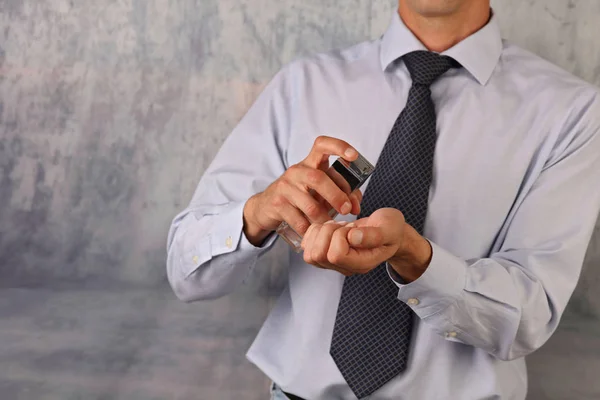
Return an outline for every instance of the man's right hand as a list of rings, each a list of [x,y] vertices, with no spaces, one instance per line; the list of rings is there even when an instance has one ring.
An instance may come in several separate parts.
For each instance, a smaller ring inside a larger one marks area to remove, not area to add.
[[[244,232],[249,241],[255,246],[259,246],[269,234],[274,231],[284,220],[297,232],[303,236],[312,222],[323,223],[331,219],[328,213],[327,203],[343,215],[350,213],[358,215],[360,211],[360,203],[363,196],[359,190],[349,193],[349,186],[344,181],[339,182],[341,189],[327,173],[329,166],[329,156],[334,155],[349,161],[357,160],[358,152],[346,142],[339,139],[323,136],[316,139],[308,156],[301,162],[292,166],[263,192],[256,194],[247,201],[243,211],[244,225]]]

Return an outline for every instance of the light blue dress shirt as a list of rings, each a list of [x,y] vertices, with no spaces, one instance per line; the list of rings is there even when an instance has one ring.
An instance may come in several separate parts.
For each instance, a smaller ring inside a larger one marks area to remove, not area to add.
[[[409,304],[417,315],[407,370],[368,397],[373,400],[482,399],[524,399],[527,390],[525,356],[540,347],[553,333],[577,282],[584,257],[600,207],[600,96],[597,89],[538,57],[501,39],[495,17],[483,28],[444,53],[460,62],[464,68],[449,71],[432,85],[432,97],[437,109],[438,140],[424,236],[432,242],[434,256],[426,272],[416,281],[405,285],[398,283],[398,300]],[[293,62],[276,75],[223,145],[200,182],[189,207],[174,219],[168,238],[168,277],[177,296],[186,301],[216,298],[231,292],[259,267],[258,258],[272,246],[274,235],[259,249],[250,244],[243,233],[242,211],[246,201],[307,155],[317,135],[328,135],[346,140],[371,161],[376,162],[392,126],[406,102],[412,80],[400,57],[411,51],[425,49],[396,14],[383,38]],[[289,281],[246,356],[284,390],[310,400],[356,399],[328,353],[344,275],[305,264],[301,255],[289,252]]]

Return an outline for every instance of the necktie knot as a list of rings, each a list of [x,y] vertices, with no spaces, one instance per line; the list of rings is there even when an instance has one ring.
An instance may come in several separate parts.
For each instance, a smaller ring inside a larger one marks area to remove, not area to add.
[[[440,76],[453,67],[457,66],[457,62],[450,57],[427,51],[414,51],[403,56],[403,60],[409,71],[412,79],[414,83],[429,86]]]

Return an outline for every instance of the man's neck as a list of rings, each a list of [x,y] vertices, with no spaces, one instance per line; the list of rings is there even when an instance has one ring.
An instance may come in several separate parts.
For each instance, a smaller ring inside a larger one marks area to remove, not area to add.
[[[400,16],[404,23],[411,31],[425,46],[428,50],[440,53],[450,48],[477,31],[487,24],[491,16],[491,13],[488,2],[474,2],[477,4],[461,8],[455,13],[450,15],[432,16],[424,16],[417,13],[410,9],[404,1],[400,1],[398,11]]]

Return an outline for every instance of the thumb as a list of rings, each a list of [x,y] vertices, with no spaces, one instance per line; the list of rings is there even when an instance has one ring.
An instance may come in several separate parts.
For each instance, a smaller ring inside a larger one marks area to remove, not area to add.
[[[383,230],[379,227],[361,227],[357,228],[352,228],[347,234],[347,239],[349,243],[352,247],[359,248],[375,248],[383,246],[385,244],[384,239],[384,234]]]

